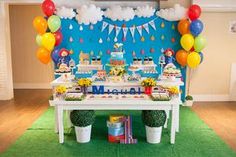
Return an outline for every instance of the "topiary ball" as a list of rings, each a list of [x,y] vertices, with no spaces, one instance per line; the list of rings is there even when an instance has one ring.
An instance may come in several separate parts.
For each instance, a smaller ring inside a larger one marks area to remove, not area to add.
[[[73,110],[70,115],[70,117],[71,121],[74,126],[83,127],[85,127],[93,124],[95,120],[95,111],[91,110]]]
[[[144,110],[146,111],[142,111],[142,120],[144,124],[150,127],[159,127],[164,126],[164,125],[166,121],[166,112],[163,110]]]

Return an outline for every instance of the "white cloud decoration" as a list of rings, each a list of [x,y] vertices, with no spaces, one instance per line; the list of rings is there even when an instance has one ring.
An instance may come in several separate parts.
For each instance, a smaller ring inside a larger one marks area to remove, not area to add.
[[[102,21],[104,12],[101,9],[101,8],[94,6],[96,5],[91,4],[91,5],[87,6],[89,5],[83,5],[79,8],[77,9],[77,13],[76,18],[79,24],[83,24],[87,25],[91,24],[95,24],[99,21]]]
[[[187,17],[187,9],[183,7],[178,4],[177,3],[174,7],[174,8],[165,9],[161,9],[161,10],[157,12],[157,16],[161,17],[162,18],[167,20],[168,21],[178,21]]]
[[[135,15],[134,9],[129,7],[123,7],[123,8],[120,6],[112,6],[112,7],[107,9],[104,14],[105,17],[109,18],[114,21],[118,21],[116,20],[123,21],[128,21],[133,19]]]
[[[64,7],[58,8],[56,10],[56,15],[57,15],[62,18],[65,19],[71,19],[75,17],[76,16],[76,12],[71,8],[67,8],[63,6]]]
[[[135,13],[138,17],[142,17],[147,18],[153,16],[155,12],[155,9],[152,7],[148,5],[144,6],[141,6],[137,7],[136,11],[135,9]]]

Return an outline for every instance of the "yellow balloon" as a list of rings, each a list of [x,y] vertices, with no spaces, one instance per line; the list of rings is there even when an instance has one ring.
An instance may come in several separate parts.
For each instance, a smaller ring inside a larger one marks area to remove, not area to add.
[[[180,42],[182,47],[187,51],[191,50],[192,46],[193,48],[194,42],[194,37],[190,34],[186,34],[182,36]]]
[[[190,68],[195,68],[200,64],[201,60],[201,59],[200,55],[196,52],[193,52],[189,54],[187,59],[187,63]]]
[[[51,52],[54,48],[56,40],[55,39],[54,35],[51,33],[46,33],[42,35],[42,46],[47,49],[47,50]]]

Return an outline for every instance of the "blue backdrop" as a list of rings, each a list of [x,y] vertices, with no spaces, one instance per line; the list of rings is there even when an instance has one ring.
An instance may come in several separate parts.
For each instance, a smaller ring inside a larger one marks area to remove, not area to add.
[[[155,16],[148,18],[141,18],[135,17],[134,19],[127,22],[121,21],[113,21],[109,19],[105,18],[100,22],[95,25],[80,25],[77,23],[76,19],[68,20],[70,19],[62,19],[62,25],[61,30],[63,34],[63,40],[60,46],[69,50],[73,50],[74,53],[71,56],[75,61],[77,65],[79,61],[79,55],[81,51],[90,54],[92,50],[95,56],[101,55],[102,63],[106,64],[111,55],[106,52],[109,51],[113,51],[114,40],[115,36],[115,32],[114,28],[109,36],[110,40],[107,40],[108,36],[108,27],[101,33],[102,25],[103,21],[113,25],[116,25],[120,27],[124,24],[128,27],[135,25],[138,26],[146,23],[154,19],[156,28],[155,31],[149,24],[149,35],[143,28],[143,36],[145,40],[141,42],[141,38],[136,28],[135,31],[135,44],[129,30],[126,37],[126,41],[122,42],[123,35],[123,31],[121,30],[118,37],[118,43],[123,43],[125,52],[124,56],[128,64],[132,62],[133,56],[133,52],[135,52],[136,56],[144,58],[146,56],[152,56],[156,64],[158,64],[158,60],[160,55],[162,55],[161,49],[172,48],[176,52],[181,48],[180,43],[180,35],[177,29],[177,22],[171,22]],[[181,68],[184,82],[185,80],[186,72],[186,68]],[[183,94],[185,94],[185,87],[186,86],[182,87]],[[156,40],[150,40],[153,35]],[[160,66],[157,67],[158,72],[160,72]],[[99,43],[100,38],[104,42]],[[150,49],[154,49],[154,52],[150,52]],[[79,30],[81,26],[83,27],[83,30]],[[144,50],[144,54],[141,53],[141,50]],[[69,29],[72,24],[73,29]],[[176,66],[180,68],[178,64],[176,62]],[[71,38],[74,41],[70,41]],[[93,29],[90,28],[93,27]]]

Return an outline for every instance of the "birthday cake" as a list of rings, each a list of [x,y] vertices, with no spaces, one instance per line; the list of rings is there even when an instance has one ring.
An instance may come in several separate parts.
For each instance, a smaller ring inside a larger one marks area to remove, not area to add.
[[[125,63],[124,57],[123,55],[124,53],[122,48],[123,44],[119,43],[117,43],[114,45],[115,51],[113,52],[111,52],[110,64],[114,66],[118,66],[126,64]]]

